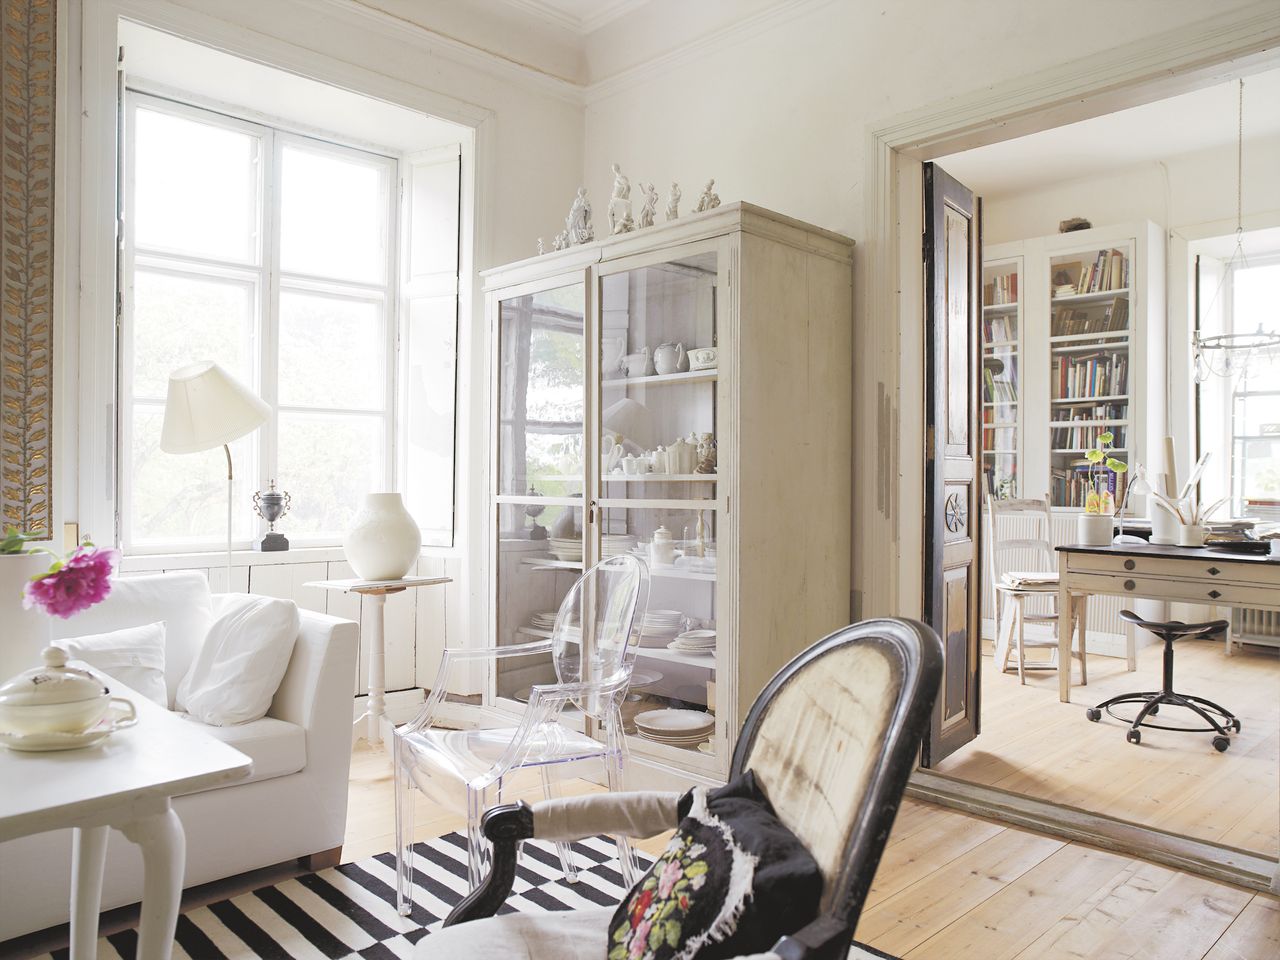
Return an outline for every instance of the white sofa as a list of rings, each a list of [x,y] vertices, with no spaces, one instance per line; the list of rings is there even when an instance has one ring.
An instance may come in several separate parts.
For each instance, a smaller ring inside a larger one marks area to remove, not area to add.
[[[314,857],[321,862],[335,862],[344,838],[351,748],[352,684],[357,662],[358,624],[300,609],[300,630],[287,670],[266,717],[240,726],[203,728],[253,758],[253,769],[248,779],[218,789],[177,798],[173,804],[185,827],[187,850],[184,886],[188,887],[296,858]],[[55,637],[86,635],[164,620],[166,624],[166,682],[171,700],[217,612],[221,595],[211,595],[203,573],[184,572],[118,580],[106,601],[53,628]],[[0,941],[68,921],[72,832],[60,830],[0,843]],[[102,898],[103,910],[134,902],[141,898],[142,864],[136,847],[113,831],[109,842]]]

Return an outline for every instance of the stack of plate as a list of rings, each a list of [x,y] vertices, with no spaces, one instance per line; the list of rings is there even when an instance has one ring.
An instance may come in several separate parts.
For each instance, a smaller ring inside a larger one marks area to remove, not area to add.
[[[638,713],[634,719],[638,735],[646,740],[694,749],[701,743],[711,737],[714,731],[715,717],[703,711],[679,709],[660,709]]]
[[[530,618],[529,625],[536,629],[549,631],[553,629],[556,621],[557,611],[547,611],[535,613]]]
[[[601,537],[602,555],[608,557],[623,555],[631,552],[636,547],[636,536],[628,534],[606,534]]]
[[[639,643],[640,647],[666,647],[682,629],[685,624],[684,614],[676,610],[648,610],[641,628]]]
[[[716,645],[716,631],[708,629],[697,629],[683,632],[667,645],[669,649],[683,653],[698,654],[714,654]]]
[[[553,556],[562,561],[579,562],[583,560],[583,545],[581,539],[570,539],[551,537],[548,540],[549,549]]]

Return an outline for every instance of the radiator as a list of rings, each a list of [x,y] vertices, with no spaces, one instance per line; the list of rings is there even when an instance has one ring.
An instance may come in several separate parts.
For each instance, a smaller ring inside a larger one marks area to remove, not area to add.
[[[1245,642],[1280,647],[1280,613],[1249,608],[1238,608],[1231,610],[1232,636],[1237,640]]]

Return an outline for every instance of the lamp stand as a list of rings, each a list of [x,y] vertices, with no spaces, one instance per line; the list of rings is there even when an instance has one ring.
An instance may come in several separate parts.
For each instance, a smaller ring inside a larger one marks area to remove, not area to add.
[[[233,471],[232,460],[228,444],[223,444],[227,465],[227,530],[226,553],[226,593],[232,592],[231,575],[233,496]]]

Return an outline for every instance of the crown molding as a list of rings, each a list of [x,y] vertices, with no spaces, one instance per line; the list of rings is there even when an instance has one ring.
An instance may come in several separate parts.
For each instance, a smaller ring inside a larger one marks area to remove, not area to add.
[[[833,0],[787,0],[689,41],[663,54],[586,85],[584,89],[585,101],[588,105],[615,95],[685,64],[745,41],[784,22],[802,16],[837,1]]]
[[[651,0],[615,0],[611,3],[596,4],[597,9],[588,16],[575,16],[544,0],[503,0],[509,5],[522,10],[533,16],[561,27],[582,37],[594,32],[609,23],[647,4]]]
[[[585,103],[582,84],[547,72],[537,67],[476,46],[371,5],[363,0],[298,0],[327,16],[340,15],[383,37],[411,44],[427,53],[536,90],[544,94],[577,106]]]

